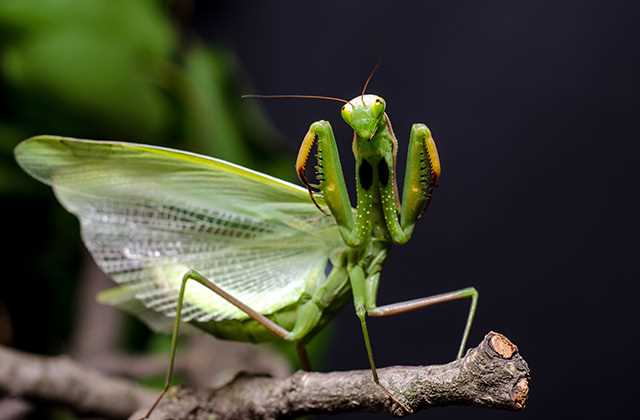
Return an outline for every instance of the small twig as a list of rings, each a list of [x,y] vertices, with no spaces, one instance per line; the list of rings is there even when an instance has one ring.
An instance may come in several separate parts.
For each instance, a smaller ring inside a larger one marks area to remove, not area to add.
[[[91,369],[79,365],[66,357],[50,357],[31,355],[0,347],[0,392],[28,400],[45,401],[66,406],[81,414],[113,418],[125,418],[135,411],[152,403],[156,394],[130,382],[105,376]]]
[[[179,388],[157,407],[152,419],[265,419],[289,418],[309,414],[332,413],[351,411],[363,411],[385,412],[396,415],[409,414],[392,402],[379,386],[372,383],[370,371],[358,371],[323,373],[299,372],[285,379],[240,375],[232,382],[217,390],[208,392]],[[462,405],[517,410],[524,408],[528,395],[529,370],[527,364],[519,354],[516,346],[501,334],[490,332],[479,346],[467,352],[464,358],[444,365],[413,367],[392,367],[379,370],[381,381],[411,408],[413,412],[437,406]],[[137,413],[131,418],[135,418],[142,413]]]

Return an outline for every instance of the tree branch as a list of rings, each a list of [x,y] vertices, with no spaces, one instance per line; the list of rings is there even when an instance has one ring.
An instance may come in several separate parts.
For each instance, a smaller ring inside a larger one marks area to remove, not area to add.
[[[386,412],[395,415],[409,414],[391,400],[380,387],[372,382],[370,370],[324,373],[299,372],[285,379],[240,375],[224,387],[209,392],[178,388],[161,403],[152,416],[153,420],[168,419],[268,419],[287,418],[309,414],[332,413],[356,411]],[[528,395],[529,370],[526,361],[519,355],[517,347],[501,334],[490,331],[478,347],[467,352],[465,358],[443,365],[411,367],[391,367],[378,370],[383,384],[415,412],[432,407],[451,405],[466,405],[514,410],[521,410],[525,405]],[[142,410],[130,418],[135,419],[140,417]]]
[[[315,413],[334,413],[361,410],[390,413],[396,415],[408,414],[388,397],[383,390],[372,382],[370,370],[323,373],[299,372],[285,379],[242,374],[218,389],[206,391],[175,387],[154,412],[153,419],[269,419],[286,418]],[[513,343],[499,333],[489,332],[477,348],[468,351],[464,358],[444,365],[409,367],[391,367],[378,370],[382,383],[414,412],[432,407],[450,405],[464,405],[519,410],[525,406],[528,395],[529,368]],[[0,347],[0,391],[16,397],[65,405],[80,413],[115,418],[123,418],[138,410],[131,418],[139,419],[157,394],[127,381],[107,377],[93,370],[81,366],[65,357],[49,357],[29,355]]]
[[[31,355],[0,347],[0,392],[30,400],[45,401],[66,406],[81,414],[113,418],[125,418],[138,409],[151,405],[157,392],[147,390],[130,382],[105,376],[91,369],[79,365],[66,357],[51,357]]]

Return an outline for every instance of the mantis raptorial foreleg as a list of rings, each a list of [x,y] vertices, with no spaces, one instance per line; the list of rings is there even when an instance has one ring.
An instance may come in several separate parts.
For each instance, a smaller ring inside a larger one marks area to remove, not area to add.
[[[411,237],[415,224],[424,210],[430,202],[433,190],[437,185],[440,174],[440,163],[435,143],[428,128],[423,124],[414,124],[411,129],[404,180],[402,205],[399,213],[397,207],[397,192],[394,184],[380,185],[384,217],[393,242],[399,244],[405,244]]]
[[[352,209],[345,182],[335,138],[330,124],[326,121],[317,121],[312,124],[304,138],[299,151],[296,163],[296,170],[301,181],[309,189],[311,196],[315,203],[312,190],[312,186],[308,181],[305,175],[305,170],[312,147],[317,141],[318,153],[318,177],[320,181],[320,188],[327,204],[340,229],[340,234],[347,245],[351,247],[358,247],[370,236],[370,225],[355,223]]]

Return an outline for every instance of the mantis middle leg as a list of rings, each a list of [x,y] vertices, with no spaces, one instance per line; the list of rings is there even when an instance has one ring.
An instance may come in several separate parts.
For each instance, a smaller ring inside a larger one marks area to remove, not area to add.
[[[360,321],[362,330],[365,347],[370,366],[373,381],[382,388],[385,393],[408,413],[412,412],[411,408],[399,399],[389,390],[383,385],[380,382],[373,354],[373,350],[370,339],[366,322],[366,317],[367,313],[365,305],[366,288],[367,288],[365,272],[358,264],[349,270],[349,276],[353,292],[355,310],[356,314]]]
[[[367,315],[374,317],[386,317],[422,309],[426,307],[441,303],[470,298],[471,302],[463,334],[457,355],[458,359],[462,357],[474,318],[477,307],[477,303],[479,294],[473,286],[455,291],[396,303],[382,306],[372,306],[366,309]]]
[[[475,288],[471,287],[437,295],[381,306],[376,305],[376,295],[379,278],[379,272],[374,272],[367,277],[362,269],[357,265],[350,274],[356,312],[360,320],[365,338],[365,345],[375,381],[377,377],[372,349],[366,326],[366,316],[379,317],[391,316],[403,313],[410,312],[441,303],[470,298],[471,302],[464,330],[457,355],[458,359],[462,357],[476,312],[479,294]]]

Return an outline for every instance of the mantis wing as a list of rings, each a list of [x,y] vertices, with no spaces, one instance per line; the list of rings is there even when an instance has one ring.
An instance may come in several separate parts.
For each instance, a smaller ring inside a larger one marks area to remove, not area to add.
[[[25,170],[39,180],[52,186],[56,195],[64,207],[79,218],[84,242],[103,271],[124,287],[124,295],[139,301],[150,311],[174,317],[180,281],[187,270],[195,269],[259,312],[268,314],[296,302],[308,284],[322,281],[328,257],[342,244],[334,219],[321,214],[311,202],[305,189],[278,179],[219,160],[195,154],[153,146],[116,142],[106,142],[47,136],[40,136],[26,140],[16,148],[16,159]],[[247,318],[244,313],[198,284],[192,282],[187,289],[182,319],[202,322]],[[151,325],[154,318],[140,316]]]

